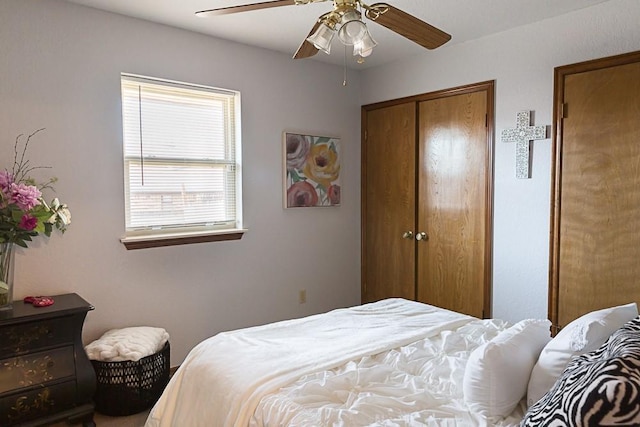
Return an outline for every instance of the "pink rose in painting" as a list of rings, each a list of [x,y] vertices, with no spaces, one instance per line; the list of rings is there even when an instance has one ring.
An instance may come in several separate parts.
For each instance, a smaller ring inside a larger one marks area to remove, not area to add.
[[[18,226],[20,228],[27,231],[30,231],[36,228],[37,224],[37,218],[27,214],[23,215]]]
[[[339,205],[341,200],[341,187],[338,185],[331,185],[328,190],[328,197],[331,205]]]
[[[318,194],[312,185],[306,181],[300,181],[293,184],[287,191],[287,207],[309,207],[316,206],[318,202]]]
[[[309,152],[310,143],[306,136],[295,134],[286,134],[286,150],[287,170],[301,169],[305,163]]]
[[[10,187],[10,203],[16,204],[22,211],[28,211],[40,203],[38,200],[41,196],[41,192],[37,187],[29,185],[12,183]]]

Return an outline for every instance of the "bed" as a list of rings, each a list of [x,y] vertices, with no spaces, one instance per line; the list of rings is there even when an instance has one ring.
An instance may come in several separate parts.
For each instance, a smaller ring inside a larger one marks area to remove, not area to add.
[[[564,416],[557,407],[566,406],[566,384],[556,391],[573,359],[599,351],[610,361],[612,352],[600,349],[629,322],[639,321],[635,303],[594,312],[568,325],[552,340],[549,334],[550,323],[545,319],[526,319],[513,324],[497,319],[479,319],[413,301],[393,298],[359,306],[335,310],[322,314],[218,334],[198,344],[188,355],[151,411],[146,423],[146,427],[191,426],[492,426],[543,425],[551,413],[556,420]],[[607,408],[602,399],[620,403],[618,394],[612,392],[596,401],[600,408]],[[589,411],[576,397],[579,412]],[[630,384],[640,393],[640,379]]]

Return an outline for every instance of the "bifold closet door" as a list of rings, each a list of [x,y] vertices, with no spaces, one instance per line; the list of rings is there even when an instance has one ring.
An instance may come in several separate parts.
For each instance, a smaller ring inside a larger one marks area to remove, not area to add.
[[[489,199],[491,180],[491,149],[487,134],[487,91],[478,91],[419,102],[418,193],[418,226],[416,232],[425,234],[417,243],[417,300],[481,318],[488,314],[485,290],[489,288],[490,256],[486,232],[491,210]]]
[[[415,167],[416,145],[416,107],[414,102],[371,110],[366,114],[365,137],[363,151],[363,227],[363,265],[362,302],[369,302],[391,297],[400,297],[413,300],[415,296],[415,247],[413,233],[415,226]]]
[[[556,68],[556,95],[555,184],[551,262],[552,268],[550,288],[550,317],[555,326],[560,328],[581,315],[593,310],[636,301],[640,303],[640,52],[632,54]]]

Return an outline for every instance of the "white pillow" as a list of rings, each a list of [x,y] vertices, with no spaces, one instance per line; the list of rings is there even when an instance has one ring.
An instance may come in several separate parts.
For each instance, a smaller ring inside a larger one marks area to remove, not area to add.
[[[560,331],[543,349],[537,362],[533,369],[527,392],[527,402],[530,407],[543,397],[551,388],[567,366],[572,357],[595,350],[601,346],[611,334],[620,328],[627,322],[638,316],[636,303],[629,304],[590,312],[571,322]]]
[[[497,335],[494,339],[480,346],[472,352],[467,363],[463,379],[463,393],[465,402],[471,411],[476,412],[488,418],[508,416],[515,408],[525,395],[531,372],[542,349],[550,340],[550,330],[551,322],[547,320],[529,319],[520,322]]]

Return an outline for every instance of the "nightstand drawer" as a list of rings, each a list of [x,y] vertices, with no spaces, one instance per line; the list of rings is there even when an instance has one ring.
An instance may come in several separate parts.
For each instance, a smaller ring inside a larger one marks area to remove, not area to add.
[[[20,393],[15,393],[7,397],[0,398],[0,426],[7,426],[31,420],[73,407],[73,403],[75,398],[76,386],[75,381],[67,381],[67,382],[45,387],[41,387]]]
[[[74,346],[70,346],[62,348],[0,360],[0,395],[11,390],[16,390],[52,381],[75,376]]]
[[[5,327],[0,330],[0,359],[13,355],[50,346],[69,344],[73,342],[74,323],[72,318],[68,316],[35,322],[31,322]]]

